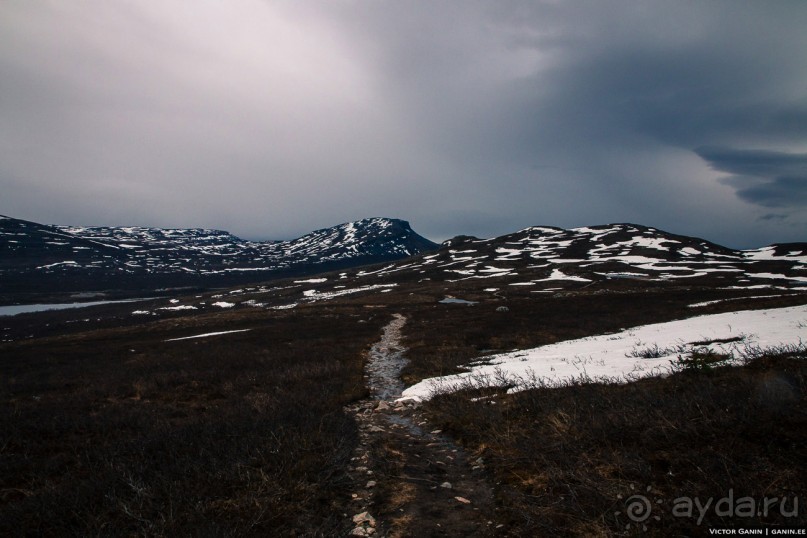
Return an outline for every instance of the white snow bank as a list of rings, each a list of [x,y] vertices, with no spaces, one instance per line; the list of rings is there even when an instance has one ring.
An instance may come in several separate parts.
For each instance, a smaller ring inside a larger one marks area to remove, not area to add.
[[[466,373],[427,379],[404,390],[401,399],[428,400],[436,392],[458,390],[467,386],[490,386],[537,377],[552,385],[583,377],[593,380],[625,381],[669,372],[670,360],[675,360],[679,352],[675,348],[691,343],[741,337],[742,341],[722,344],[716,343],[709,347],[721,352],[744,349],[746,345],[764,348],[784,344],[798,344],[807,339],[807,305],[785,308],[762,310],[751,310],[700,316],[677,321],[642,326],[620,332],[557,343],[532,349],[485,357],[485,363],[472,366]],[[637,358],[630,354],[654,347],[669,351],[659,358]],[[517,386],[510,391],[520,390]]]
[[[165,342],[177,341],[182,340],[200,338],[204,337],[221,335],[225,334],[245,332],[252,329],[242,329],[240,330],[235,330],[215,332],[206,333],[198,335],[177,338],[169,339],[165,340]]]
[[[784,294],[776,294],[774,295],[741,296],[739,297],[728,298],[706,301],[697,303],[689,304],[688,307],[693,308],[697,308],[711,305],[726,302],[743,300],[764,299],[776,298],[780,297],[784,297],[789,296]]]
[[[368,285],[350,289],[343,289],[326,292],[327,291],[320,292],[315,289],[305,290],[303,291],[303,295],[310,301],[327,300],[342,296],[361,292],[395,287],[398,284],[378,284],[376,285]]]
[[[269,307],[269,309],[274,310],[282,310],[291,309],[295,308],[298,304],[299,303],[293,303],[289,304],[283,305]]]

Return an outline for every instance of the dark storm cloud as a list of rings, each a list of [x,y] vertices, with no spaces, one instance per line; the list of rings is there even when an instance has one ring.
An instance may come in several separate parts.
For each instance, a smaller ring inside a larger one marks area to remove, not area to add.
[[[83,224],[140,224],[224,227],[247,237],[289,237],[316,228],[371,215],[408,218],[417,230],[438,240],[460,233],[488,236],[535,224],[570,226],[632,220],[737,246],[800,239],[805,218],[801,172],[786,171],[781,158],[763,175],[725,169],[750,155],[703,155],[691,148],[762,148],[777,155],[803,155],[807,138],[807,51],[807,3],[691,3],[615,1],[603,2],[280,2],[241,0],[226,3],[144,2],[113,3],[87,0],[68,4],[9,1],[0,20],[0,211],[34,220]],[[777,206],[784,219],[765,219],[762,206]]]
[[[800,176],[807,179],[807,153],[801,154],[761,150],[740,150],[716,147],[704,147],[696,149],[696,153],[709,162],[714,169],[733,175],[766,178],[793,176]]]
[[[738,196],[747,201],[768,207],[784,207],[803,206],[807,205],[807,176],[795,177],[780,176],[770,181],[747,187],[742,187],[737,190]]]
[[[766,207],[797,207],[807,205],[807,154],[801,154],[759,150],[738,150],[725,148],[706,147],[695,150],[714,170],[729,174],[720,181],[734,187],[739,197],[751,203]]]

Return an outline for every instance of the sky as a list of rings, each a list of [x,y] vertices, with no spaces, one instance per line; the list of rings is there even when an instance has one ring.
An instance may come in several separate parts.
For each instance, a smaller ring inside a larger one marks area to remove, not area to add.
[[[46,223],[220,228],[249,239],[290,239],[322,227],[373,216],[403,218],[424,236],[440,241],[459,234],[492,237],[534,225],[573,227],[629,221],[740,248],[807,239],[807,2],[583,0],[569,1],[452,1],[76,0],[72,2],[5,0],[0,7],[0,214]]]

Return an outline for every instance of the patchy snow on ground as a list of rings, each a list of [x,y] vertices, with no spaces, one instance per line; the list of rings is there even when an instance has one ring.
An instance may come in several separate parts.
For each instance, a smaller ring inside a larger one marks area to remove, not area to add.
[[[427,400],[437,392],[454,391],[471,386],[515,385],[510,391],[520,390],[535,377],[550,385],[557,385],[575,379],[625,382],[639,378],[669,373],[671,360],[675,360],[682,351],[705,346],[718,352],[732,354],[736,357],[745,350],[789,344],[799,344],[807,339],[807,305],[793,307],[762,310],[750,310],[693,317],[684,320],[641,326],[619,332],[557,343],[532,349],[490,356],[470,367],[468,372],[424,380],[406,389],[401,399]],[[661,351],[658,358],[642,358],[637,356],[648,350]],[[731,342],[716,342],[716,340],[736,339]]]
[[[252,329],[242,329],[240,330],[235,330],[215,332],[205,333],[203,334],[184,337],[169,339],[165,340],[165,342],[169,342],[183,340],[199,338],[235,333],[250,331]]]
[[[58,262],[51,264],[36,267],[37,270],[42,269],[48,269],[62,265],[66,265],[77,266],[78,264],[77,262],[73,261],[64,261],[62,262]]]
[[[297,304],[299,303],[293,303],[289,304],[283,305],[269,307],[270,310],[283,310],[292,309],[299,305]]]
[[[331,299],[342,296],[362,292],[390,288],[397,286],[397,284],[378,284],[376,285],[368,285],[350,289],[343,289],[331,291],[324,291],[320,292],[315,289],[304,290],[303,293],[304,297],[309,301],[318,301]]]
[[[696,308],[727,302],[742,300],[765,299],[784,297],[789,296],[784,294],[776,294],[772,295],[743,296],[738,297],[721,299],[706,301],[697,303],[689,304],[688,307],[692,308]]]
[[[212,303],[212,305],[221,308],[231,308],[235,306],[235,303],[224,301],[220,301]]]
[[[476,301],[471,301],[463,299],[456,298],[452,296],[449,296],[437,302],[444,304],[459,304],[471,306],[479,303]]]

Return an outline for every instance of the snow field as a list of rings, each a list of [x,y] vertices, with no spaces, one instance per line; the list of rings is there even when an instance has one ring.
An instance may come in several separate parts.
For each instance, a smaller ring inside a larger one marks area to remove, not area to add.
[[[450,392],[472,387],[509,385],[512,392],[527,388],[531,380],[539,380],[550,386],[563,384],[575,379],[626,382],[644,377],[667,374],[670,370],[670,361],[675,360],[682,351],[703,348],[730,355],[737,360],[744,352],[784,345],[802,345],[807,336],[807,305],[794,307],[762,310],[750,310],[699,316],[677,321],[640,326],[617,333],[600,335],[523,350],[489,356],[474,364],[464,373],[426,379],[404,390],[401,400],[428,400],[439,392]],[[642,358],[641,355],[660,355],[653,358]]]

